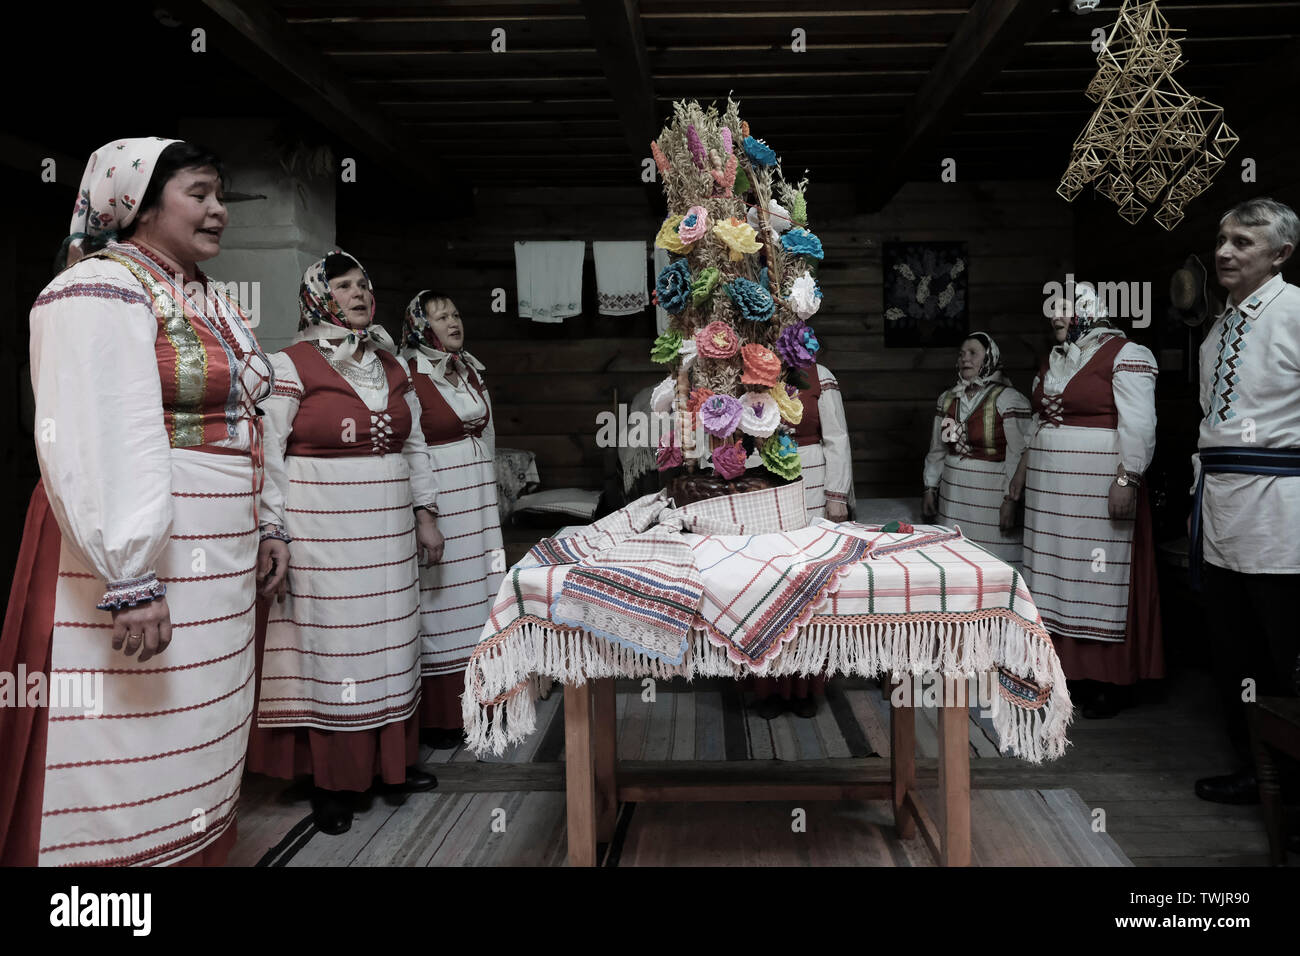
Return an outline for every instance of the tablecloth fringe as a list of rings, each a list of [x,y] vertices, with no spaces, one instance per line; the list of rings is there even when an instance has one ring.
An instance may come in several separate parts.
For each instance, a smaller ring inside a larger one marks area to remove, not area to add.
[[[1026,706],[998,692],[991,697],[991,716],[1002,751],[1034,763],[1061,756],[1068,744],[1065,734],[1073,713],[1060,663],[1045,632],[1028,629],[1010,612],[988,610],[954,615],[946,622],[927,619],[891,621],[813,618],[800,636],[762,669],[745,670],[732,662],[727,653],[703,628],[692,628],[689,648],[682,662],[674,665],[575,629],[558,627],[537,617],[523,617],[478,647],[468,667],[462,706],[470,751],[498,754],[534,732],[540,681],[554,679],[568,686],[599,678],[743,677],[751,673],[769,676],[853,675],[866,677],[939,674],[946,678],[964,679],[996,671],[998,665],[1020,677],[1035,681],[1046,696],[1045,702]]]

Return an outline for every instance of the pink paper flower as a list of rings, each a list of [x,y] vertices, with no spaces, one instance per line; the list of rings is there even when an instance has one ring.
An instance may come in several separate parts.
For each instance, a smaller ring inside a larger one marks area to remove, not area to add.
[[[677,229],[678,235],[683,244],[692,244],[707,234],[709,227],[709,219],[707,210],[703,207],[697,205],[690,207]]]
[[[739,339],[734,329],[724,322],[716,320],[709,323],[695,334],[695,339],[700,356],[715,359],[727,359],[732,357],[740,350]]]
[[[712,451],[712,462],[716,474],[725,479],[732,479],[744,474],[746,467],[747,455],[742,444],[738,441],[733,443],[723,443]]]
[[[683,461],[682,449],[676,444],[675,429],[669,429],[660,439],[656,455],[657,467],[661,472],[681,465]]]

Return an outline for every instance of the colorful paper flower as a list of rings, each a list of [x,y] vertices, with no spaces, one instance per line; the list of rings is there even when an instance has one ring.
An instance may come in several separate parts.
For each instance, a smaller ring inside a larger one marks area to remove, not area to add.
[[[656,454],[657,467],[659,471],[664,471],[681,465],[683,461],[682,449],[677,445],[675,429],[671,427],[660,439]]]
[[[739,169],[736,174],[733,188],[736,195],[742,196],[752,189],[752,185],[744,169]]]
[[[672,362],[677,356],[681,348],[683,339],[680,333],[673,330],[669,330],[657,337],[651,351],[651,360],[659,364],[666,364]]]
[[[707,211],[704,207],[696,205],[691,207],[677,228],[678,236],[684,245],[690,245],[706,235],[709,225],[709,219]]]
[[[688,368],[698,359],[698,347],[693,337],[682,339],[678,356],[683,368]]]
[[[691,277],[686,260],[678,260],[661,270],[656,282],[657,304],[671,314],[679,314],[686,306],[691,286]]]
[[[680,215],[675,215],[667,218],[661,226],[655,240],[655,246],[662,248],[676,255],[687,255],[691,249],[691,245],[683,243],[677,231],[679,225],[684,217]]]
[[[725,152],[728,156],[733,153],[733,143],[731,131],[729,127],[723,126],[720,133]]]
[[[714,320],[696,333],[695,338],[699,354],[708,358],[725,360],[731,358],[738,352],[740,347],[738,335],[732,327],[722,321]]]
[[[706,432],[715,437],[727,438],[735,431],[741,420],[744,409],[740,402],[731,396],[714,394],[702,404],[699,413],[700,420]]]
[[[751,280],[739,277],[727,284],[726,288],[730,297],[745,319],[756,322],[764,322],[770,320],[775,311],[775,301],[769,291]]]
[[[696,275],[692,282],[690,292],[692,304],[703,305],[708,302],[720,278],[721,272],[715,267],[708,267]]]
[[[705,387],[696,387],[690,392],[686,406],[687,410],[692,414],[697,414],[704,402],[715,394],[712,390]]]
[[[708,159],[706,151],[694,125],[692,124],[687,127],[686,139],[693,163],[701,170],[708,168]]]
[[[741,349],[743,367],[742,384],[769,387],[776,385],[780,378],[781,370],[781,362],[777,355],[762,345],[750,343]]]
[[[796,225],[807,226],[806,198],[800,193],[796,193],[791,198],[790,213],[790,217]]]
[[[786,326],[781,332],[775,347],[777,353],[785,364],[793,368],[807,368],[816,364],[816,355],[821,347],[812,329],[801,320]]]
[[[651,146],[652,155],[661,174],[665,174],[671,170],[671,164],[660,147],[657,141],[652,141]]]
[[[739,426],[741,431],[757,438],[766,438],[774,434],[781,422],[781,414],[779,406],[768,392],[751,392],[744,393],[740,401],[743,411]]]
[[[733,217],[726,222],[717,223],[713,227],[713,231],[718,237],[730,250],[730,260],[735,261],[742,261],[744,254],[757,252],[762,249],[762,245],[757,239],[755,230],[746,222],[738,220]]]
[[[789,230],[792,225],[790,212],[774,200],[770,198],[768,206],[768,221],[770,226],[777,234],[781,234]],[[757,231],[759,227],[758,207],[751,207],[747,214],[747,221]]]
[[[791,254],[804,256],[818,260],[823,259],[824,254],[821,242],[814,234],[804,227],[795,227],[782,235],[781,240],[783,247]]]
[[[807,320],[818,311],[821,303],[822,293],[815,280],[807,270],[803,275],[795,279],[790,292],[786,299],[801,320]]]
[[[712,450],[712,463],[716,476],[726,479],[733,479],[743,474],[746,470],[747,454],[742,443],[738,442],[724,442]]]
[[[801,474],[801,461],[796,443],[786,434],[772,436],[760,444],[758,449],[763,465],[770,471],[787,480],[792,480]]]
[[[777,161],[777,157],[774,151],[762,140],[746,135],[741,142],[746,155],[756,166],[767,167],[775,165]]]
[[[798,397],[798,391],[783,383],[779,383],[770,389],[769,393],[779,409],[782,420],[790,426],[796,426],[801,423],[803,414],[803,403]]]
[[[653,412],[661,413],[671,411],[676,392],[676,376],[669,376],[656,385],[652,393],[650,405]]]

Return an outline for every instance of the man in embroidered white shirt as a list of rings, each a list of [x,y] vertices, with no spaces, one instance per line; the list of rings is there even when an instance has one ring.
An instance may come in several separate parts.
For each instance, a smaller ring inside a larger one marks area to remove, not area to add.
[[[1212,325],[1200,349],[1200,401],[1203,414],[1195,459],[1196,495],[1190,522],[1194,584],[1199,570],[1207,613],[1210,642],[1228,729],[1241,769],[1232,774],[1198,780],[1195,793],[1203,799],[1226,803],[1254,803],[1260,799],[1247,728],[1245,703],[1260,695],[1297,696],[1300,629],[1293,604],[1300,591],[1300,288],[1285,281],[1280,271],[1300,240],[1300,222],[1292,208],[1267,198],[1241,203],[1222,217],[1214,255],[1218,281],[1228,292],[1228,306]]]

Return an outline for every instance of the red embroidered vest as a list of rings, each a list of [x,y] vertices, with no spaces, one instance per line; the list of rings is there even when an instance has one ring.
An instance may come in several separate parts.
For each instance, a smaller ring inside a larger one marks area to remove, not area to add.
[[[405,396],[411,384],[398,359],[383,350],[376,350],[377,359],[382,363],[388,385],[388,401],[384,412],[372,412],[340,373],[336,371],[312,342],[299,342],[283,350],[294,362],[304,390],[287,444],[286,455],[323,458],[399,454],[411,430],[412,416]]]
[[[150,301],[159,326],[155,346],[159,372],[165,427],[172,447],[195,447],[232,438],[239,421],[246,416],[239,400],[242,390],[234,381],[250,353],[218,318],[210,321],[198,312],[177,287],[175,277],[142,250],[128,245],[124,250],[105,249],[91,255],[121,264],[140,282]],[[246,318],[235,303],[218,291],[229,317],[246,323]],[[206,291],[211,283],[201,272],[198,279]],[[250,405],[265,395],[248,396]],[[270,365],[263,355],[261,360],[269,374]],[[257,354],[256,338],[249,332]]]
[[[1006,461],[1006,437],[1002,418],[996,409],[998,398],[1005,389],[1006,385],[998,385],[991,388],[965,421],[961,421],[959,395],[951,395],[943,411],[944,418],[953,420],[957,427],[957,433],[954,440],[946,443],[952,452],[962,457],[988,461]]]
[[[822,439],[818,401],[822,391],[820,380],[815,367],[809,370],[812,383],[810,387],[799,392],[799,398],[803,406],[803,414],[801,420],[792,433],[797,444],[801,446],[819,443]]]
[[[470,422],[464,422],[445,400],[430,375],[416,371],[415,359],[411,359],[413,385],[421,406],[421,428],[427,445],[432,446],[449,444],[461,440],[467,436],[481,437],[490,420],[490,407],[483,419]],[[469,383],[483,399],[486,408],[485,389],[475,370],[467,367]]]
[[[1118,425],[1118,413],[1112,385],[1114,359],[1128,340],[1122,336],[1113,336],[1106,339],[1096,350],[1089,360],[1073,375],[1060,395],[1045,395],[1043,389],[1043,381],[1049,367],[1049,360],[1044,359],[1032,397],[1033,406],[1045,424],[1115,429]]]

